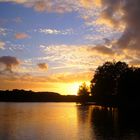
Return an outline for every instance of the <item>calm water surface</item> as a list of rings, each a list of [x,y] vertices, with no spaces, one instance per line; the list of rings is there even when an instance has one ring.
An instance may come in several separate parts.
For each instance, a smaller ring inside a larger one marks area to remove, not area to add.
[[[119,110],[114,108],[108,108],[97,106],[81,106],[74,103],[0,103],[0,140],[140,140],[140,125],[139,121],[138,112],[128,112],[123,110]]]

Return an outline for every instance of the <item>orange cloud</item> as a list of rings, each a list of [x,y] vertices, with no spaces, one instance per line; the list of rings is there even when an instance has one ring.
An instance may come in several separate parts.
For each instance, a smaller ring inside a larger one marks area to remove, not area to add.
[[[5,45],[5,42],[1,41],[0,42],[0,49],[4,49]]]
[[[46,4],[45,1],[37,1],[34,6],[34,9],[39,12],[42,12],[46,10],[46,9],[50,9],[49,8]]]
[[[102,3],[102,0],[80,0],[80,4],[81,3],[83,7],[87,8],[91,8],[96,7],[94,6],[100,7]]]
[[[16,39],[24,39],[29,37],[29,35],[25,33],[16,33],[15,36]]]

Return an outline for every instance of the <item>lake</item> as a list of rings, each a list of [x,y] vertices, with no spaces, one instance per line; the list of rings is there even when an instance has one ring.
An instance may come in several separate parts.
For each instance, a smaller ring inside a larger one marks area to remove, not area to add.
[[[0,140],[140,140],[140,125],[139,121],[138,112],[129,112],[125,110],[119,110],[116,108],[110,108],[98,106],[93,105],[87,106],[76,105],[75,103],[0,103]]]

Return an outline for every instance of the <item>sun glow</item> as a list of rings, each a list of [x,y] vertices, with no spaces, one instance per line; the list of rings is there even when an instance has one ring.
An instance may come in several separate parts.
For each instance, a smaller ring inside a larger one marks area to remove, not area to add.
[[[80,82],[67,83],[59,84],[59,88],[60,94],[69,95],[77,95],[78,90],[80,85],[84,82],[85,82],[88,87],[90,84],[90,82],[88,81],[82,81]]]

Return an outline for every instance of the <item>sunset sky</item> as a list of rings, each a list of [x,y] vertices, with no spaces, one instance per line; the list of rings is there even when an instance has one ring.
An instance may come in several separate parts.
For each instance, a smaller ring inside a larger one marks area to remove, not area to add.
[[[89,83],[94,74],[95,69],[106,61],[110,61],[114,60],[119,61],[125,61],[130,65],[139,66],[140,64],[140,8],[140,0],[0,0],[0,89],[21,89],[37,91],[50,91],[57,92],[61,94],[76,94],[79,86],[83,81]]]

